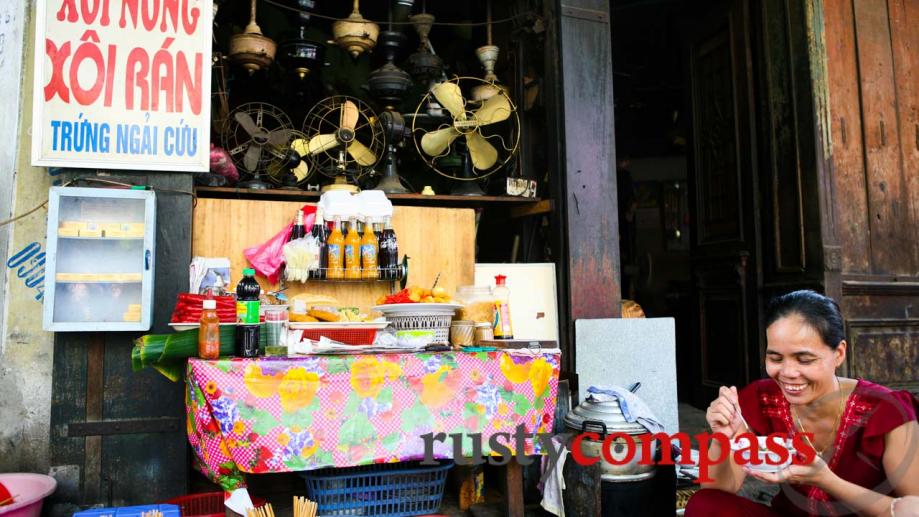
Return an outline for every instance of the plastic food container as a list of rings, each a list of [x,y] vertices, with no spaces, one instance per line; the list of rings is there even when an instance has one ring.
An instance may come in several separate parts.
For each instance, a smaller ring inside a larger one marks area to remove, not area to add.
[[[491,287],[487,286],[462,286],[457,289],[456,296],[456,301],[464,306],[458,313],[458,319],[472,321],[475,323],[487,323],[492,324],[494,320],[494,296]]]
[[[475,344],[479,344],[485,341],[490,341],[494,339],[494,331],[492,323],[476,323],[474,331],[474,340]]]
[[[472,346],[475,342],[474,327],[475,323],[470,320],[456,320],[452,322],[450,330],[450,342],[453,347]]]

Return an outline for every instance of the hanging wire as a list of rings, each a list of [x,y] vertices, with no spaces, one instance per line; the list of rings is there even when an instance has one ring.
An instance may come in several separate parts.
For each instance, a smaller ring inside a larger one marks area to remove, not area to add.
[[[317,14],[312,12],[303,10],[276,2],[272,0],[262,0],[266,3],[282,9],[298,13],[307,14],[311,17],[333,21],[339,21],[344,18],[335,17]],[[487,21],[479,22],[441,22],[435,21],[433,25],[438,26],[474,27],[485,26],[489,25]],[[512,16],[491,21],[492,24],[501,24],[510,22],[536,14],[535,12],[529,11]],[[389,22],[383,22],[367,19],[365,20],[383,25],[389,24],[394,25],[410,26],[414,23],[410,21],[399,22],[395,21]]]

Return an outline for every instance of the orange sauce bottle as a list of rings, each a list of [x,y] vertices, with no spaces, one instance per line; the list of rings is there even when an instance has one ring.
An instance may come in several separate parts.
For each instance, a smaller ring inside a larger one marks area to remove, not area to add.
[[[340,279],[344,278],[344,267],[343,267],[345,240],[344,236],[341,231],[341,220],[336,218],[334,224],[334,228],[327,240],[328,256],[328,264],[327,279]]]
[[[198,356],[203,359],[213,360],[219,358],[220,352],[220,322],[216,312],[216,301],[212,299],[205,299],[203,302],[203,307],[198,336]]]
[[[356,221],[352,219],[349,224],[348,232],[344,242],[344,256],[345,268],[344,275],[345,279],[361,279],[361,258],[360,254],[361,242],[361,235],[358,233]]]
[[[372,219],[368,218],[365,223],[364,228],[364,233],[361,242],[361,255],[362,269],[361,278],[371,280],[379,278],[378,257],[379,248],[377,236],[373,229]]]

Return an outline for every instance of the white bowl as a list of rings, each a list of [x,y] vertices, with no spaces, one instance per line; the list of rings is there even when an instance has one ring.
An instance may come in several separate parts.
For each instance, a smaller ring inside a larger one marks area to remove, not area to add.
[[[746,461],[746,465],[750,470],[760,472],[776,472],[780,471],[792,463],[792,459],[796,451],[794,449],[791,444],[791,440],[784,439],[780,437],[757,436],[758,447],[757,456],[760,462],[758,465],[750,463],[750,453],[749,455],[750,441],[748,436],[740,436],[730,442],[732,451],[746,451],[740,455]],[[776,443],[788,450],[788,455],[784,462],[778,463],[781,459],[780,455],[768,449],[768,443],[771,438]],[[772,462],[773,464],[767,463],[767,460]]]

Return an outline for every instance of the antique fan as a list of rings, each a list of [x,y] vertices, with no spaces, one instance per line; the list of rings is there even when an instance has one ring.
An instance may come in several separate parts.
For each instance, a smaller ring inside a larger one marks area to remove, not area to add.
[[[226,130],[222,135],[222,145],[228,152],[234,164],[241,172],[248,173],[250,179],[239,184],[240,188],[266,189],[271,187],[262,180],[263,176],[272,176],[271,172],[280,170],[278,162],[288,159],[288,152],[295,137],[291,122],[285,113],[278,108],[269,104],[255,102],[243,104],[233,110],[228,118]]]
[[[260,28],[256,22],[256,8],[257,0],[251,0],[250,7],[250,21],[243,33],[236,34],[230,39],[229,50],[229,60],[241,66],[251,75],[260,70],[268,68],[274,60],[276,49],[276,43],[271,39],[263,35]]]
[[[434,86],[421,100],[412,118],[412,132],[418,152],[427,165],[438,173],[450,179],[471,182],[483,179],[495,173],[510,161],[518,151],[520,124],[515,106],[504,89],[497,89],[491,97],[485,100],[472,100],[464,95],[483,85],[493,84],[480,79],[469,77],[458,77]],[[450,120],[442,122],[435,129],[425,122],[432,119],[421,114],[432,97],[449,112]],[[456,160],[454,153],[460,155],[467,153],[471,167],[463,167],[460,173],[444,165]]]
[[[384,140],[377,116],[367,104],[355,98],[346,96],[333,96],[320,101],[309,113],[304,122],[303,131],[309,138],[304,154],[308,162],[308,168],[335,179],[331,185],[327,185],[323,190],[357,190],[356,183],[378,160],[384,149]]]

